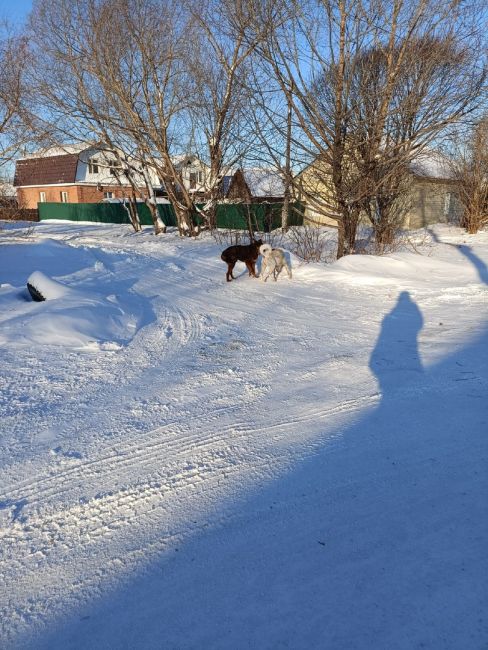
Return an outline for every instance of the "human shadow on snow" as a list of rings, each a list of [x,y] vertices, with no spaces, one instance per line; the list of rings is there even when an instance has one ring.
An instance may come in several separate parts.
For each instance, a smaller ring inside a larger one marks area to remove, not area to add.
[[[319,442],[310,456],[268,484],[256,485],[233,503],[223,505],[225,526],[205,529],[153,563],[128,585],[85,608],[82,614],[37,639],[35,649],[104,648],[131,649],[277,648],[342,650],[481,649],[488,640],[486,587],[488,532],[486,456],[488,411],[486,392],[488,361],[488,331],[432,368],[423,368],[417,343],[424,317],[408,292],[401,292],[393,310],[385,316],[369,364],[382,394],[378,407],[351,425],[328,431],[326,422],[316,422]]]

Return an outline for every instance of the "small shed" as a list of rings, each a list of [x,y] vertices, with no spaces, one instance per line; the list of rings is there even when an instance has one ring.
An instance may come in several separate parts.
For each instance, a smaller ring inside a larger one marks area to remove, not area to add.
[[[275,170],[259,168],[245,169],[238,168],[230,179],[224,184],[228,186],[225,194],[225,198],[233,200],[240,200],[247,203],[256,202],[282,202],[284,195],[284,182],[282,176]]]

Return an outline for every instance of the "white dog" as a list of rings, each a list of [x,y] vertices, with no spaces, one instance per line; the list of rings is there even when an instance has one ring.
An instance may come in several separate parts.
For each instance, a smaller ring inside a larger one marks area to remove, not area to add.
[[[261,274],[261,279],[265,282],[272,273],[275,281],[284,267],[286,270],[290,279],[292,278],[292,271],[286,260],[283,250],[279,249],[274,249],[268,244],[264,244],[260,246],[259,251],[262,257]]]

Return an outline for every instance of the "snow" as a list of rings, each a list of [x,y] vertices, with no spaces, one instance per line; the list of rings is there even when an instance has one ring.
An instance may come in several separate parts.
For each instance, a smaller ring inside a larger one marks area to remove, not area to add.
[[[252,168],[248,169],[244,169],[243,172],[246,183],[253,197],[279,197],[284,195],[284,182],[282,177],[276,170],[257,168]]]
[[[70,154],[78,154],[88,149],[93,148],[94,145],[87,142],[81,142],[83,143],[65,144],[61,146],[57,146],[49,147],[28,153],[27,152],[20,158],[17,160],[27,160],[32,158],[45,157],[52,157]]]
[[[44,300],[52,300],[69,296],[71,289],[65,285],[54,281],[43,273],[39,271],[35,271],[28,277],[27,284],[34,288],[42,296]]]
[[[148,228],[138,235],[119,225],[41,222],[26,236],[26,224],[5,224],[0,236],[0,642],[1,650],[275,648],[350,650],[480,649],[488,647],[487,605],[488,479],[487,471],[488,232],[472,236],[443,225],[418,235],[418,254],[403,250],[383,257],[351,256],[329,265],[303,264],[292,253],[293,279],[282,273],[276,283],[249,278],[243,264],[235,268],[237,280],[226,284],[220,246],[209,236],[180,240],[174,230],[156,238]],[[51,280],[61,290],[46,302],[31,302],[25,285],[31,274],[49,288]]]
[[[416,155],[410,166],[411,171],[417,176],[435,179],[452,179],[454,175],[453,173],[452,164],[446,156],[439,152],[433,150],[425,149]]]

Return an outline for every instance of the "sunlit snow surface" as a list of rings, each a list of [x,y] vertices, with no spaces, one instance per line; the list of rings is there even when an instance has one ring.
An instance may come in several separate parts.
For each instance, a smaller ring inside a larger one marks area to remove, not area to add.
[[[195,240],[181,239],[173,232],[155,238],[150,229],[136,235],[125,226],[42,223],[25,237],[26,224],[1,224],[0,239],[0,643],[1,649],[207,649],[276,648],[344,650],[480,649],[488,647],[487,607],[488,489],[487,454],[488,410],[488,233],[471,236],[447,225],[416,235],[416,246],[383,257],[351,256],[329,265],[303,264],[292,254],[293,281],[283,274],[276,283],[249,278],[244,265],[235,267],[237,280],[226,284],[220,245],[207,234]],[[31,274],[51,294],[45,302],[32,302],[25,286]]]

